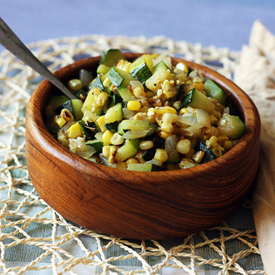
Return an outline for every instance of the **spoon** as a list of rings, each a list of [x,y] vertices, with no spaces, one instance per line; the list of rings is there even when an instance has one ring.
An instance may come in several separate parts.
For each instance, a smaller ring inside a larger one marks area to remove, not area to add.
[[[26,64],[58,88],[67,96],[71,99],[75,99],[76,98],[70,91],[57,77],[52,74],[42,62],[38,60],[26,46],[14,33],[4,21],[0,18],[0,43],[8,50],[18,58],[22,60]]]

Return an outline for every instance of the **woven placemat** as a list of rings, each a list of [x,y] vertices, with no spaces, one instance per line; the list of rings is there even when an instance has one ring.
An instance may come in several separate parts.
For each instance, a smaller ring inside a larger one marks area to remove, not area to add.
[[[47,205],[38,195],[33,187],[28,175],[25,156],[25,108],[31,94],[43,78],[6,51],[0,53],[0,200],[0,213],[1,217],[0,232],[0,274],[189,274],[264,274],[260,255],[257,245],[257,239],[254,227],[251,209],[243,207],[227,221],[216,227],[187,237],[158,241],[127,240],[104,235],[72,225]],[[124,51],[143,52],[158,52],[182,58],[209,66],[229,78],[232,77],[240,56],[240,52],[233,52],[226,48],[220,49],[213,47],[204,48],[199,44],[190,44],[184,41],[174,41],[165,37],[154,37],[150,39],[143,37],[132,38],[126,37],[111,37],[92,35],[93,36],[74,37],[51,40],[34,43],[29,45],[34,54],[53,71],[84,57],[100,55],[110,48],[119,48]],[[238,226],[244,223],[248,226]]]

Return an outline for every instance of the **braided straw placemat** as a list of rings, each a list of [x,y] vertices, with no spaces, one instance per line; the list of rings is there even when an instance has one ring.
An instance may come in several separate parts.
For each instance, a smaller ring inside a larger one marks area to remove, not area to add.
[[[98,234],[71,224],[47,205],[38,195],[33,187],[28,175],[25,157],[25,108],[32,92],[43,79],[32,70],[6,51],[0,53],[0,200],[0,213],[1,217],[0,232],[0,274],[142,274],[265,274],[257,244],[257,240],[253,222],[252,212],[250,208],[243,207],[225,222],[219,226],[187,237],[158,241],[127,240]],[[119,48],[124,51],[143,52],[156,52],[184,58],[211,67],[231,79],[238,61],[241,53],[213,47],[204,48],[199,44],[190,44],[184,41],[174,41],[165,37],[156,37],[149,39],[142,37],[135,38],[123,37],[110,37],[93,35],[81,37],[57,39],[34,43],[29,45],[34,54],[53,71],[83,57],[99,55],[110,48]]]

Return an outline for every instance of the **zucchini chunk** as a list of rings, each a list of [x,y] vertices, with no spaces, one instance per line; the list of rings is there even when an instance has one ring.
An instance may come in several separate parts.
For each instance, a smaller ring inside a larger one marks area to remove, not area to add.
[[[123,120],[118,126],[118,132],[120,135],[124,135],[127,131],[139,131],[148,130],[148,132],[146,136],[149,136],[156,132],[158,128],[158,124],[156,123],[151,123],[146,120]]]
[[[86,111],[90,111],[95,114],[97,115],[101,115],[103,110],[103,107],[99,106],[96,104],[96,100],[100,93],[105,93],[101,91],[100,90],[98,87],[93,87],[89,92],[85,101],[81,109],[82,113],[83,113]]]
[[[90,90],[94,87],[100,88],[99,89],[100,91],[104,91],[105,87],[103,85],[102,80],[100,76],[98,76],[91,84],[88,89]]]
[[[153,140],[154,146],[148,150],[144,151],[143,154],[143,158],[145,161],[149,161],[149,160],[153,159],[156,152],[156,149],[164,149],[165,147],[165,139],[159,136],[158,136]]]
[[[89,140],[91,141],[87,141],[85,144],[90,148],[94,148],[96,151],[95,155],[100,155],[98,154],[102,153],[103,143],[102,141],[96,140]]]
[[[212,151],[205,145],[203,141],[199,139],[195,147],[194,148],[196,152],[202,150],[206,153],[205,154],[201,162],[202,163],[204,163],[214,160],[216,157]]]
[[[134,100],[135,98],[132,93],[128,88],[128,87],[123,86],[118,88],[117,87],[117,92],[119,95],[123,100],[123,101],[127,101]]]
[[[167,80],[171,80],[173,78],[173,74],[172,76],[171,71],[167,65],[162,61],[157,64],[156,64],[154,68],[153,75],[145,82],[145,86],[152,91],[155,91],[160,88],[161,83],[165,81],[167,78]]]
[[[105,122],[108,123],[112,123],[116,121],[121,121],[123,118],[122,105],[123,104],[119,103],[108,109],[105,115]]]
[[[133,62],[130,67],[130,75],[138,80],[143,83],[149,78],[152,76],[153,66],[153,64],[152,59],[146,58],[147,55],[144,55],[140,57]]]
[[[119,49],[110,49],[106,52],[105,52],[101,59],[99,64],[101,65],[102,64],[108,67],[112,67],[118,60],[122,59],[126,59],[122,53]]]
[[[217,100],[217,102],[224,106],[226,106],[226,96],[224,92],[215,82],[210,79],[207,79],[204,84],[204,89],[208,97],[211,97]]]
[[[195,88],[194,88],[189,92],[188,92],[186,96],[182,100],[180,108],[182,108],[188,106],[195,108],[202,109],[210,113],[214,110],[215,106],[206,96]]]
[[[241,138],[241,137],[244,133],[246,129],[246,127],[244,123],[242,121],[239,116],[229,115],[231,114],[224,113],[218,124],[218,129],[220,130],[221,134],[223,134],[234,140],[237,139]]]
[[[116,155],[115,157],[117,162],[121,162],[129,158],[134,157],[137,153],[139,149],[139,145],[140,141],[137,139],[132,139],[134,140],[130,140],[127,142],[117,150]]]
[[[114,67],[113,67],[108,71],[107,76],[112,83],[117,87],[126,86],[128,86],[130,82],[131,81],[136,80],[128,74],[128,73],[121,69]]]
[[[56,113],[59,115],[62,109],[66,109],[70,111],[70,112],[74,117],[75,120],[79,120],[83,117],[83,113],[82,113],[81,109],[83,105],[83,104],[82,100],[78,99],[73,99],[69,100],[64,103],[56,109]]]
[[[129,164],[128,165],[127,170],[134,171],[148,172],[155,171],[161,171],[166,170],[163,167],[156,165],[148,163],[131,163]]]

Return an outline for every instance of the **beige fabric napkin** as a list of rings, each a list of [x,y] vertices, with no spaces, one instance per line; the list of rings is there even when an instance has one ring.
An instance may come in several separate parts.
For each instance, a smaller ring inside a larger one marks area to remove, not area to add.
[[[261,150],[259,170],[255,188],[253,192],[253,208],[255,224],[257,233],[259,246],[265,270],[268,275],[275,275],[275,36],[265,28],[265,27],[260,21],[256,21],[253,25],[250,37],[249,45],[243,46],[240,61],[235,71],[235,77],[234,81],[253,99],[260,113],[262,125],[261,138]]]

